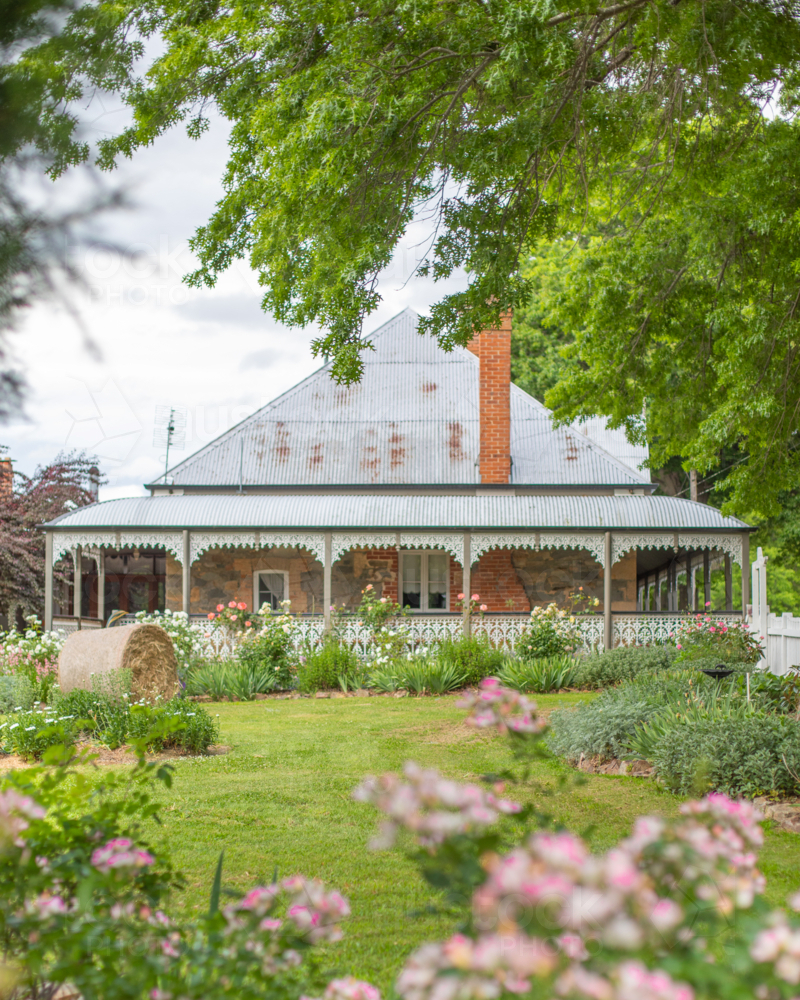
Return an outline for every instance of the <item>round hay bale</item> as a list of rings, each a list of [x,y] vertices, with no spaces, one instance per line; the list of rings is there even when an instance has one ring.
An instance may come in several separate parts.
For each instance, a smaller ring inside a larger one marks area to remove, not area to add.
[[[136,698],[152,699],[158,696],[167,699],[172,698],[179,688],[177,669],[172,640],[160,626],[139,623],[127,626],[77,631],[68,636],[60,653],[58,671],[60,690],[65,694],[75,689],[92,690],[115,672],[130,671],[132,695]],[[92,675],[96,678],[93,684]]]

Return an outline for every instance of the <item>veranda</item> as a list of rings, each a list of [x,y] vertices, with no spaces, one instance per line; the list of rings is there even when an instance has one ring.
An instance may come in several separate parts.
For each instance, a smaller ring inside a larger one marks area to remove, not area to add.
[[[162,564],[160,609],[150,598],[144,609],[182,611],[190,616],[210,656],[232,655],[234,640],[208,627],[207,617],[219,601],[243,600],[252,608],[266,599],[275,609],[287,596],[292,602],[292,634],[296,647],[318,643],[333,626],[330,608],[344,609],[335,626],[342,639],[366,657],[370,654],[371,634],[354,613],[365,584],[412,609],[396,626],[405,632],[410,651],[468,632],[486,636],[493,646],[512,651],[528,624],[531,607],[562,602],[579,588],[599,602],[596,614],[577,615],[583,651],[666,642],[685,612],[710,609],[722,619],[741,619],[748,603],[748,537],[746,533],[651,532],[403,533],[227,533],[182,531],[125,537],[121,532],[77,538],[55,535],[53,560],[71,556],[74,582],[58,594],[52,626],[66,630],[101,626],[116,605],[110,569],[148,559]],[[458,592],[479,593],[487,610],[468,618],[454,609]],[[714,573],[716,594],[724,594],[721,607],[710,608]],[[132,610],[122,621],[135,620]]]

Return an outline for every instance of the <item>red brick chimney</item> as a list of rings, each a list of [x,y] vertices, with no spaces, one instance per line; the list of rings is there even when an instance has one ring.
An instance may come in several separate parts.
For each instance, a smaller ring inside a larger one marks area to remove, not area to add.
[[[479,398],[480,418],[480,478],[482,483],[497,484],[509,484],[511,469],[510,436],[510,391],[511,333],[512,315],[510,311],[501,315],[499,328],[480,331],[467,346],[480,360]]]
[[[7,459],[0,459],[0,501],[11,498],[13,491],[13,473],[12,460]]]

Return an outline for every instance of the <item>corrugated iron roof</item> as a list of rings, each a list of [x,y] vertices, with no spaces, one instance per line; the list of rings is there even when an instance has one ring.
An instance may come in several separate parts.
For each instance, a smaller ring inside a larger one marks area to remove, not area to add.
[[[540,529],[553,528],[743,530],[748,526],[736,518],[725,517],[714,507],[678,498],[661,496],[570,495],[476,496],[342,495],[188,494],[114,500],[80,508],[49,523],[58,529],[181,528],[323,529],[398,529]]]
[[[376,350],[365,352],[365,373],[359,385],[340,387],[330,379],[329,364],[170,470],[174,486],[211,487],[249,485],[286,486],[464,484],[479,483],[479,359],[461,347],[446,354],[431,337],[419,337],[417,313],[407,309],[369,336]],[[511,484],[642,486],[650,477],[624,463],[575,428],[553,428],[550,411],[516,386],[511,387]]]
[[[610,428],[606,417],[597,416],[582,419],[576,423],[576,428],[586,436],[626,465],[635,470],[640,470],[643,464],[649,458],[649,450],[647,445],[632,444],[627,438],[624,428]]]

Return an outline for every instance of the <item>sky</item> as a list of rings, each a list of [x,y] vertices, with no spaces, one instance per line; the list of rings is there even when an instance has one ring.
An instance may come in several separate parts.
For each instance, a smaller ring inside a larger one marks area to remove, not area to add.
[[[180,279],[196,265],[187,240],[208,219],[222,193],[221,178],[227,156],[227,123],[217,119],[200,141],[193,141],[178,127],[109,175],[104,183],[123,191],[131,208],[115,210],[95,225],[95,240],[70,252],[84,283],[67,293],[68,302],[40,302],[22,317],[12,345],[30,386],[22,418],[0,428],[0,440],[19,471],[29,474],[64,451],[84,449],[97,457],[107,482],[100,490],[100,500],[145,495],[143,485],[164,474],[163,432],[156,431],[171,406],[186,416],[185,447],[171,453],[170,464],[182,459],[320,367],[309,347],[318,330],[285,328],[261,309],[257,278],[244,261],[232,267],[211,291],[190,289]],[[365,324],[366,332],[377,327],[408,306],[424,314],[434,300],[464,282],[463,275],[438,284],[412,275],[424,228],[415,226],[380,281],[381,305]],[[84,111],[88,136],[115,133],[123,128],[128,114],[113,101],[99,96]],[[80,177],[47,188],[46,199],[69,198],[68,191],[80,190]]]

